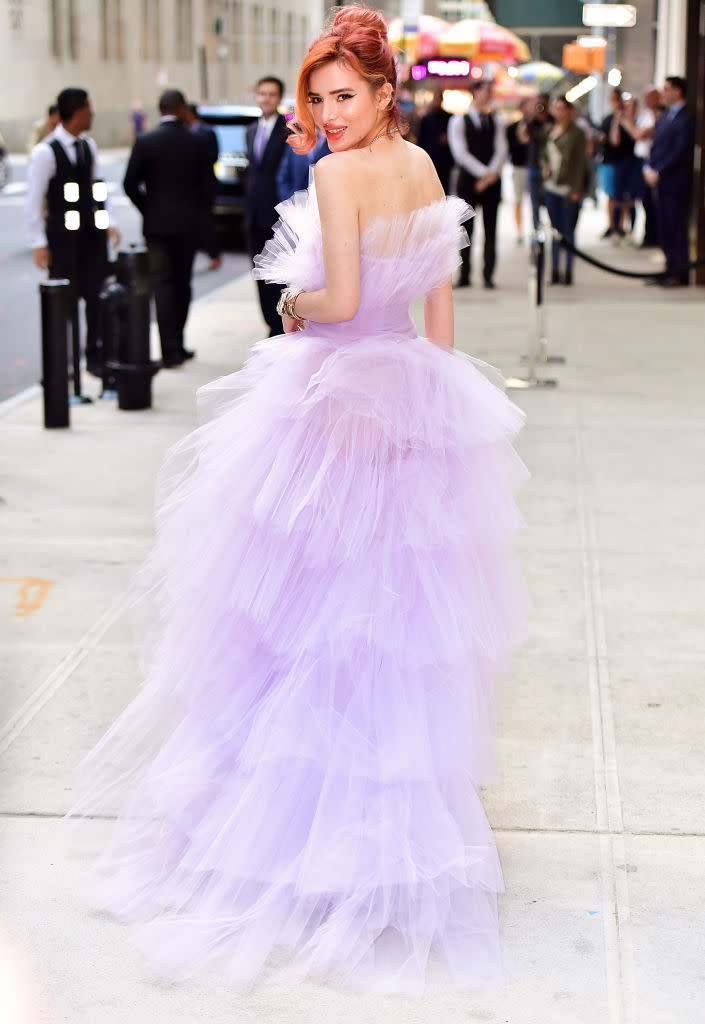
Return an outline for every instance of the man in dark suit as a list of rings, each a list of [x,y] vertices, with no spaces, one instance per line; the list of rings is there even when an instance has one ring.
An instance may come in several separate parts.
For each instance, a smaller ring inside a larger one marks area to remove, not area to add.
[[[688,223],[693,181],[694,120],[685,107],[686,95],[686,80],[677,76],[669,76],[665,81],[662,94],[666,109],[656,121],[650,154],[643,171],[646,184],[654,190],[660,243],[665,255],[667,277],[659,282],[668,288],[688,285]]]
[[[272,230],[277,218],[275,207],[278,201],[277,186],[277,173],[284,153],[288,133],[285,118],[277,112],[285,88],[279,78],[267,76],[257,83],[256,101],[262,113],[260,118],[247,127],[247,145],[248,165],[246,189],[246,217],[249,253],[251,258],[259,254],[267,241],[272,235]],[[281,293],[281,286],[257,280],[262,315],[270,329],[270,336],[283,333],[282,319],[275,309]]]
[[[213,176],[212,187],[216,190],[215,165],[219,156],[219,144],[217,135],[214,129],[202,121],[198,115],[198,109],[195,104],[187,103],[184,111],[186,124],[191,131],[200,135],[207,149]],[[218,238],[215,216],[209,211],[210,215],[203,219],[198,248],[209,255],[209,270],[216,270],[221,265],[222,259],[221,247]]]
[[[458,167],[457,194],[475,208],[481,207],[484,233],[483,276],[485,288],[495,288],[493,278],[496,260],[496,229],[499,204],[501,197],[501,170],[507,155],[507,143],[504,128],[491,107],[493,82],[479,81],[473,87],[473,102],[466,115],[452,115],[448,127],[448,140],[453,158]],[[470,247],[461,251],[461,272],[458,286],[470,286]],[[471,245],[476,217],[465,223]]]
[[[213,193],[213,174],[206,146],[201,136],[188,130],[184,122],[185,97],[179,90],[169,89],[162,94],[159,103],[161,119],[158,127],[137,137],[130,157],[123,184],[125,192],[143,215],[143,231],[149,252],[150,268],[164,366],[168,368],[179,366],[195,354],[184,347],[183,338],[191,297],[192,267],[204,217],[209,216]]]
[[[453,165],[453,160],[448,142],[448,126],[451,115],[442,108],[443,90],[438,87],[434,92],[430,106],[420,119],[417,140],[417,144],[426,151],[433,163],[445,192],[449,193],[450,176]]]

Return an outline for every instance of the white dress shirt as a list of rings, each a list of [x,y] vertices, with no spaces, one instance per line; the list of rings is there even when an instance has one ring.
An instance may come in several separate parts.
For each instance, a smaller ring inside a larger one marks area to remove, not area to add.
[[[448,126],[448,140],[451,153],[456,164],[464,169],[475,178],[480,178],[489,173],[500,174],[508,154],[508,147],[504,127],[496,113],[493,113],[495,132],[493,155],[489,164],[485,165],[468,150],[464,121],[464,115],[456,114],[451,117]],[[480,113],[475,107],[469,107],[468,114],[477,129],[481,128]]]
[[[635,122],[637,128],[642,129],[653,129],[656,122],[655,112],[649,108],[645,108],[638,115]],[[636,140],[634,147],[634,156],[648,161],[649,153],[650,153],[652,138]]]
[[[56,159],[50,143],[55,140],[61,144],[71,164],[76,164],[76,150],[74,144],[77,138],[59,124],[49,136],[32,149],[28,166],[28,186],[26,202],[26,214],[31,248],[45,247],[47,243],[45,227],[45,200],[49,183],[56,173]],[[80,136],[89,146],[92,156],[92,176],[94,180],[101,180],[96,144],[89,136]],[[106,201],[111,226],[115,223],[108,202]]]

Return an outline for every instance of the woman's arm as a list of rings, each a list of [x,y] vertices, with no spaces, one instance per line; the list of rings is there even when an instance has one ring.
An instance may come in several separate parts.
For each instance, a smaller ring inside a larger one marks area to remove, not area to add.
[[[356,201],[356,183],[344,161],[334,154],[321,160],[315,165],[314,177],[321,225],[325,282],[325,287],[316,291],[301,293],[295,303],[296,314],[303,319],[324,323],[340,322],[352,319],[358,310],[360,301],[360,259],[358,207]]]
[[[454,318],[451,281],[449,279],[445,284],[435,289],[426,296],[424,304],[425,334],[430,341],[442,347],[454,347]]]

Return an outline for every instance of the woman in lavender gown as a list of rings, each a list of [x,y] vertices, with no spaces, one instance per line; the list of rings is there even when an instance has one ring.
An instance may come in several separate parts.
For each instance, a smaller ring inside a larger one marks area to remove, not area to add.
[[[82,766],[76,814],[117,815],[110,842],[98,861],[96,903],[122,919],[139,923],[135,937],[161,976],[176,978],[213,967],[237,989],[262,981],[311,979],[381,991],[420,993],[433,980],[464,986],[502,973],[497,914],[502,869],[477,790],[492,768],[495,718],[492,678],[506,666],[522,625],[523,592],[509,545],[520,520],[511,491],[525,472],[510,443],[523,419],[482,366],[453,349],[452,278],[470,209],[456,197],[446,198],[428,156],[402,138],[395,100],[396,71],[381,15],[361,7],[339,9],[330,28],[312,44],[299,75],[294,149],[304,153],[324,130],[331,152],[313,169],[310,188],[280,206],[278,228],[256,263],[257,277],[282,284],[285,335],[258,343],[243,369],[200,390],[201,426],[170,450],[158,481],[156,546],[138,577],[138,620],[145,624],[142,689]],[[419,337],[408,311],[415,298],[424,298],[425,337]]]

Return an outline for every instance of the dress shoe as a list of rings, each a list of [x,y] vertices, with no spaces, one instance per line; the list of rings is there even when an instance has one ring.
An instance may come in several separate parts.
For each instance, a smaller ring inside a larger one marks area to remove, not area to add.
[[[612,227],[608,227],[603,233],[601,236],[601,239],[606,239],[610,238],[613,234],[614,233]]]
[[[651,287],[656,286],[661,286],[663,278],[653,276],[655,277],[648,277],[644,280],[644,284]]]
[[[221,266],[222,260],[221,255],[216,257],[211,257],[209,261],[208,268],[209,271],[213,271],[217,270]]]
[[[682,280],[675,277],[670,276],[660,280],[658,283],[665,288],[672,288],[687,287],[687,282]]]
[[[462,279],[462,278],[453,284],[453,288],[455,289],[467,287],[471,287],[471,283],[470,280]]]
[[[194,358],[196,354],[195,350],[190,350],[182,347],[179,354],[182,361],[186,361]]]
[[[162,362],[162,367],[168,369],[179,367],[183,365],[184,359],[180,354],[176,354],[163,357]]]
[[[572,270],[567,270],[564,275],[563,282],[564,285],[572,285],[573,281]]]
[[[483,286],[485,289],[494,290],[496,286],[493,281],[489,279],[485,279],[483,282]]]
[[[556,285],[561,283],[560,275],[558,269],[553,269],[551,274],[550,283],[552,285]]]

